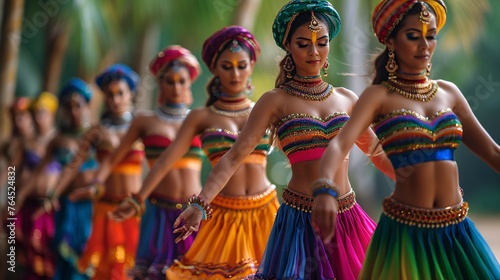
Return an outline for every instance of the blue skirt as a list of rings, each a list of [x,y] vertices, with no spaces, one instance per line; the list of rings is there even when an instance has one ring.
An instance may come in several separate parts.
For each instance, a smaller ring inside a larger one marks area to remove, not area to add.
[[[54,243],[57,250],[56,270],[54,280],[64,280],[68,279],[75,280],[80,280],[89,279],[88,276],[80,273],[77,268],[77,261],[82,253],[88,239],[90,235],[92,222],[92,201],[82,201],[72,202],[65,196],[60,198],[59,202],[61,207],[54,215],[55,225],[55,234]]]

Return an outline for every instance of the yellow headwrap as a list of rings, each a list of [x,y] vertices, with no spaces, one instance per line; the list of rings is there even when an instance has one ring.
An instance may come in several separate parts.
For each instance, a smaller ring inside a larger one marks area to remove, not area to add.
[[[432,8],[436,18],[437,32],[439,32],[446,22],[446,4],[441,0],[382,0],[375,8],[372,17],[372,23],[375,34],[381,43],[385,43],[390,36],[392,32],[406,14],[415,4],[424,2]]]
[[[57,111],[58,105],[58,101],[57,97],[53,94],[48,92],[42,92],[33,102],[31,106],[34,110],[42,109],[43,108],[54,113]]]

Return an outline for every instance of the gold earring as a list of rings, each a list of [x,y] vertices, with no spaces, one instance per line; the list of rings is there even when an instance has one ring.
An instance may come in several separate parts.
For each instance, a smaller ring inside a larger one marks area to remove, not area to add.
[[[325,77],[328,76],[328,72],[327,70],[329,69],[329,65],[328,58],[327,58],[322,68],[323,72],[323,74]]]
[[[293,78],[293,75],[292,77],[291,73],[295,67],[289,51],[287,51],[287,53],[285,57],[285,62],[282,67],[283,69],[286,73],[286,77],[289,78]]]
[[[431,73],[431,71],[432,63],[428,63],[428,64],[426,68],[426,76],[429,77]]]
[[[385,67],[388,72],[389,76],[389,80],[393,80],[397,79],[397,77],[395,73],[398,68],[398,65],[396,64],[394,50],[391,48],[389,48],[388,51],[388,56],[389,58],[387,63]]]

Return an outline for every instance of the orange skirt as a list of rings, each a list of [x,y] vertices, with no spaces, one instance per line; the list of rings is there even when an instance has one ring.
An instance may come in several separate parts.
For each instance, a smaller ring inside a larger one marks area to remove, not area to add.
[[[139,218],[135,217],[130,218],[122,222],[116,222],[109,219],[107,213],[114,210],[118,206],[118,202],[112,202],[102,199],[94,203],[94,214],[92,224],[92,231],[83,253],[78,263],[80,272],[92,276],[92,279],[99,280],[107,280],[111,279],[116,280],[129,279],[126,272],[134,266],[134,261],[139,233]]]
[[[232,197],[219,195],[212,201],[211,205],[214,209],[211,220],[203,222],[192,246],[181,260],[175,260],[173,265],[166,272],[168,280],[179,279],[242,279],[253,276],[257,270],[265,249],[270,232],[272,228],[279,204],[275,187],[273,186],[262,194],[242,197]]]

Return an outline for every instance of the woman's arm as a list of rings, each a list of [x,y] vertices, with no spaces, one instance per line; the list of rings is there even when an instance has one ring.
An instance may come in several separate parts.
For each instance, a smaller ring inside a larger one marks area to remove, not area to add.
[[[369,157],[377,169],[378,169],[395,182],[395,176],[394,169],[391,163],[379,142],[379,140],[374,132],[370,127],[356,140],[356,145]]]
[[[445,90],[454,96],[455,102],[453,109],[452,109],[459,119],[462,124],[463,132],[463,136],[462,141],[468,148],[498,173],[500,173],[500,146],[495,142],[477,119],[464,96],[463,95],[456,85],[450,82],[438,81],[439,87]]]
[[[278,96],[273,92],[269,92],[262,95],[252,110],[252,111],[242,131],[229,151],[223,155],[211,171],[199,196],[208,205],[223,188],[243,161],[255,148],[262,138],[269,126],[273,121],[280,104]],[[174,233],[181,233],[175,242],[178,242],[186,238],[199,227],[202,217],[201,211],[197,208],[193,207],[189,207],[184,212],[180,214],[174,224]],[[185,225],[177,229],[181,224],[183,220]]]
[[[36,187],[40,177],[42,176],[46,169],[48,164],[53,160],[53,154],[58,138],[57,136],[51,140],[47,146],[47,150],[31,176],[31,178],[27,181],[25,186],[20,190],[17,196],[17,206],[18,212],[23,205],[26,198],[34,191]]]
[[[93,143],[98,139],[102,139],[102,132],[98,126],[95,126],[90,129],[82,138],[79,142],[78,149],[75,155],[72,160],[68,165],[64,167],[61,176],[56,185],[52,193],[51,198],[53,204],[57,209],[57,199],[61,193],[63,193],[65,190],[75,178],[79,172],[80,168],[84,161],[88,156]]]
[[[175,162],[183,156],[189,149],[193,138],[200,133],[200,123],[206,119],[204,109],[198,109],[190,112],[184,121],[175,139],[166,150],[163,151],[160,155],[144,180],[141,188],[134,199],[138,201],[136,206],[140,206],[141,202],[145,200],[168,173]],[[124,201],[112,212],[108,213],[109,218],[118,221],[122,221],[127,218],[131,217],[135,214],[139,214],[133,204],[128,201]]]
[[[136,140],[142,136],[144,130],[143,129],[147,117],[141,116],[137,116],[133,121],[126,134],[121,138],[120,145],[108,156],[100,162],[99,168],[94,178],[93,182],[105,182],[107,178],[110,174],[113,167],[122,160],[125,155],[129,152],[130,148]]]
[[[149,196],[161,181],[168,173],[172,167],[189,149],[193,138],[200,133],[199,126],[200,128],[200,123],[204,118],[204,112],[196,110],[189,113],[178,132],[174,140],[160,155],[146,177],[138,194],[138,195],[143,201]]]
[[[355,142],[367,129],[378,114],[380,105],[387,93],[385,89],[378,86],[370,86],[363,92],[352,111],[350,118],[337,136],[331,142],[320,160],[319,174],[320,178],[332,180],[343,160]],[[315,198],[312,215],[312,222],[314,227],[325,243],[329,243],[334,235],[337,211],[337,203],[335,198],[327,194],[318,194]]]

